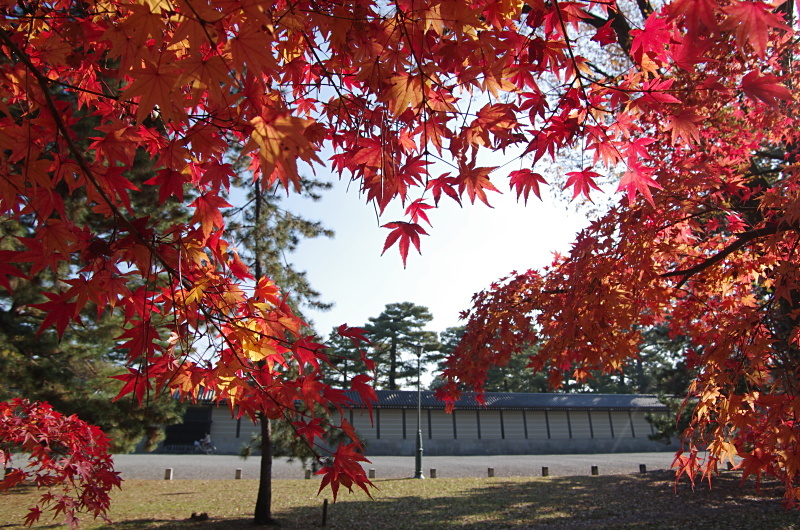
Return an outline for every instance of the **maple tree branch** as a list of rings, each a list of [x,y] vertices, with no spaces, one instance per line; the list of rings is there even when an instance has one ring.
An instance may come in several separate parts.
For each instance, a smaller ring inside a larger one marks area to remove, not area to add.
[[[582,19],[583,22],[597,29],[601,28],[610,21],[617,37],[617,42],[626,54],[630,56],[632,40],[630,36],[631,27],[623,14],[617,11],[609,11],[608,15],[608,19],[606,19],[594,14],[586,12],[587,18]]]
[[[716,254],[708,258],[695,266],[688,268],[661,274],[661,277],[666,278],[677,276],[684,276],[676,287],[680,287],[686,283],[691,276],[708,268],[721,261],[734,252],[747,245],[754,240],[764,236],[773,235],[785,231],[796,229],[798,227],[791,225],[783,225],[776,224],[737,234],[737,240]]]
[[[161,263],[168,275],[174,278],[179,278],[184,285],[191,284],[190,280],[184,279],[180,272],[175,270],[157,250],[150,241],[146,240],[130,221],[119,210],[105,191],[99,184],[92,170],[70,136],[70,132],[57,110],[49,90],[49,79],[43,76],[30,59],[13,41],[4,29],[0,27],[0,40],[7,45],[12,52],[18,56],[36,79],[43,92],[47,106],[58,129],[81,170],[92,184],[111,210],[115,218],[123,223],[134,237],[149,250],[152,256]],[[236,352],[234,345],[231,341],[221,330],[218,323],[213,319],[207,307],[201,306],[199,308],[208,322],[211,322],[231,349]],[[270,396],[263,386],[258,383],[258,387],[265,395]]]
[[[42,74],[32,62],[26,53],[19,48],[4,29],[0,27],[0,38],[28,69],[35,78],[43,93],[48,109],[55,124],[65,141],[77,164],[86,177],[106,203],[116,219],[123,223],[132,235],[153,254],[169,273],[175,273],[174,269],[170,266],[150,242],[146,240],[130,221],[123,214],[100,185],[87,161],[70,136],[70,131],[63,120],[53,100],[49,87],[50,80]]]

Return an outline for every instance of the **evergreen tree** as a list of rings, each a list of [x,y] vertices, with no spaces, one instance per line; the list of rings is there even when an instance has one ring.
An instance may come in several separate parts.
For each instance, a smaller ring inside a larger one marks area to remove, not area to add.
[[[325,383],[337,388],[348,388],[351,379],[355,375],[368,373],[368,369],[362,359],[362,355],[360,349],[354,345],[350,339],[340,336],[335,328],[330,332],[328,340],[325,343],[327,347],[326,354],[332,366],[328,367],[325,371],[326,376],[324,380]]]
[[[647,419],[653,426],[655,433],[649,438],[668,444],[680,438],[689,425],[695,402],[683,399],[688,393],[690,384],[696,377],[695,369],[687,365],[687,359],[692,358],[692,354],[687,354],[691,346],[685,336],[670,336],[666,324],[650,328],[643,333],[643,342],[640,348],[644,366],[651,368],[643,370],[647,393],[657,393],[661,402],[667,406],[667,413],[647,415]]]
[[[324,237],[331,238],[335,235],[332,230],[325,228],[320,221],[313,221],[300,216],[285,207],[283,194],[279,191],[280,187],[259,190],[257,194],[253,184],[247,186],[246,202],[228,212],[228,227],[234,235],[242,257],[254,271],[259,268],[262,275],[270,278],[286,293],[293,310],[301,315],[304,307],[325,311],[331,308],[332,304],[323,301],[320,293],[312,287],[305,271],[300,270],[289,260],[289,256],[296,251],[303,240]],[[303,178],[302,183],[305,198],[316,201],[321,198],[320,192],[331,188],[331,183]],[[241,179],[238,189],[243,190],[246,185]]]
[[[56,273],[70,266],[61,264],[59,269],[30,270],[23,264],[16,265],[30,276],[30,282],[11,277],[9,290],[0,290],[0,402],[18,397],[47,402],[57,411],[65,415],[77,414],[82,420],[100,427],[111,440],[111,450],[118,453],[131,452],[142,440],[146,449],[153,450],[164,437],[164,427],[182,422],[184,406],[169,395],[147,395],[147,407],[142,408],[131,398],[113,402],[123,384],[112,378],[125,372],[126,352],[119,350],[117,340],[123,329],[121,316],[108,308],[101,312],[90,303],[81,313],[81,325],[67,325],[60,340],[52,327],[39,332],[45,315],[42,304],[49,302],[40,292],[56,290],[65,291],[72,286],[55,281]],[[155,188],[143,184],[155,175],[153,163],[144,151],[139,151],[126,174],[141,190],[131,196],[133,208],[141,218],[149,216],[156,225],[175,222],[186,217],[186,209],[174,200],[159,205]],[[96,236],[90,248],[96,252],[96,260],[102,260],[114,250],[115,225],[85,206],[85,197],[76,192],[60,195],[64,207],[76,220],[89,226]],[[24,212],[15,217],[4,219],[0,225],[0,251],[14,250],[16,238],[34,238],[35,212]],[[86,116],[75,127],[90,128],[95,120]]]
[[[391,390],[396,390],[400,380],[416,380],[417,373],[416,362],[416,345],[422,345],[425,352],[439,351],[439,343],[435,332],[422,330],[433,318],[428,308],[408,302],[387,304],[383,312],[377,317],[370,317],[369,322],[365,327],[368,337],[372,342],[372,358],[376,364],[376,385],[383,386]]]

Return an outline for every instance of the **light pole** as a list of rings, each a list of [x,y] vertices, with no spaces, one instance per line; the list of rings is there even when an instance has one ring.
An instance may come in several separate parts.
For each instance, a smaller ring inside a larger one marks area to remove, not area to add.
[[[421,420],[421,401],[420,378],[421,369],[420,366],[423,347],[422,345],[415,345],[418,362],[417,365],[418,376],[417,380],[418,400],[418,413],[417,424],[418,428],[416,442],[415,467],[415,473],[413,478],[418,479],[424,479],[422,468],[422,458],[423,450],[422,443]]]

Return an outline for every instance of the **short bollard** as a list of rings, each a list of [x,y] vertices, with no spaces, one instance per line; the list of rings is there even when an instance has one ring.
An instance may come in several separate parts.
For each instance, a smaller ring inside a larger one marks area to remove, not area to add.
[[[495,476],[495,469],[493,468],[488,468],[488,477],[491,478]]]
[[[240,468],[236,468],[235,471],[235,479],[242,479],[242,469]]]
[[[435,468],[430,468],[429,475],[430,478],[433,479],[437,478],[437,469]]]
[[[305,472],[305,479],[311,479],[312,474],[312,470],[310,469],[306,469]]]
[[[545,466],[544,465],[541,469],[542,477],[548,477],[549,475],[549,468]]]
[[[373,479],[375,478],[376,474],[376,470],[374,469],[369,469],[368,474],[368,478]]]
[[[639,467],[639,472],[643,474],[647,472],[646,465],[644,464],[640,464]]]
[[[328,500],[324,499],[323,505],[322,518],[322,525],[320,526],[326,526],[327,520]]]
[[[598,466],[594,465],[592,466],[591,467],[591,474],[592,476],[596,476],[600,474],[599,473]]]
[[[167,480],[172,480],[173,476],[173,468],[166,468],[165,471],[164,479]]]

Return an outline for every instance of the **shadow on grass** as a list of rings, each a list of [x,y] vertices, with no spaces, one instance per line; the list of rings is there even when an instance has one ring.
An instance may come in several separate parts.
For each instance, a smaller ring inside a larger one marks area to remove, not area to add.
[[[444,479],[430,479],[413,484],[413,494],[392,492],[399,481],[376,481],[380,490],[374,501],[344,494],[336,504],[328,504],[326,528],[348,529],[440,528],[447,527],[476,528],[682,528],[740,528],[783,529],[800,528],[800,514],[796,511],[787,511],[781,506],[782,488],[777,482],[764,483],[759,492],[751,481],[740,486],[739,474],[727,473],[714,478],[712,489],[700,483],[693,492],[686,482],[675,489],[670,472],[654,472],[642,475],[585,477],[552,477],[545,479],[492,479],[476,482],[476,486],[455,491],[446,487]],[[116,523],[112,528],[173,528],[177,529],[194,528],[221,530],[252,527],[250,520],[245,518],[216,520],[212,518],[205,522],[137,520]],[[322,497],[318,506],[286,509],[275,514],[283,528],[322,528]]]
[[[788,512],[780,505],[781,491],[778,483],[763,485],[759,493],[753,484],[740,485],[738,476],[717,476],[710,491],[707,485],[698,485],[694,492],[686,483],[674,490],[671,472],[662,472],[636,476],[548,478],[517,481],[496,479],[455,496],[438,497],[431,492],[419,496],[338,503],[329,509],[328,526],[332,528],[437,528],[455,526],[466,528],[524,527],[529,528],[752,528],[800,528],[798,512]],[[291,512],[285,518],[293,519]]]
[[[289,521],[281,519],[276,519],[276,524],[264,526],[254,526],[251,518],[231,518],[217,519],[213,518],[203,521],[195,521],[187,520],[183,521],[148,519],[141,519],[116,522],[110,525],[95,527],[99,530],[133,529],[156,528],[163,530],[179,530],[195,528],[205,530],[232,530],[244,528],[312,528],[321,526],[320,520],[313,521],[309,513],[301,519]]]
[[[24,482],[16,485],[12,488],[3,492],[3,495],[20,495],[35,494],[38,489],[36,485],[31,482]],[[41,489],[42,492],[46,491],[45,489]]]

